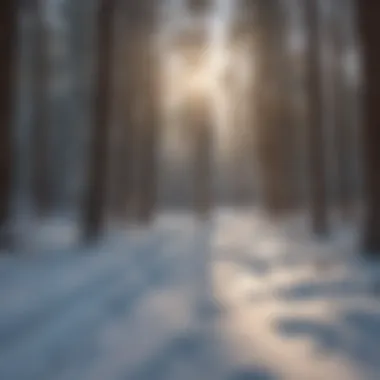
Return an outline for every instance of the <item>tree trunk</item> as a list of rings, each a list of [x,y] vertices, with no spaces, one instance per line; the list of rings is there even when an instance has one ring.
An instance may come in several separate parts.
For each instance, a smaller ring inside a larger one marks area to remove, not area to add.
[[[263,200],[265,209],[271,213],[278,215],[292,210],[296,206],[295,191],[295,162],[294,152],[295,136],[294,121],[291,114],[291,101],[289,97],[289,78],[291,68],[284,35],[286,31],[280,2],[276,0],[271,0],[259,5],[258,20],[258,33],[259,53],[257,58],[258,64],[256,101],[258,106],[257,113],[259,118],[257,132],[257,151],[262,174],[263,186]]]
[[[142,0],[138,10],[137,40],[133,43],[136,44],[136,86],[134,89],[134,95],[136,100],[135,107],[137,107],[134,111],[136,115],[134,128],[135,148],[133,156],[134,178],[133,191],[136,204],[136,217],[139,222],[146,223],[151,219],[156,201],[156,165],[157,161],[156,152],[157,114],[157,104],[158,100],[157,87],[157,59],[155,59],[154,44],[152,37],[155,35],[157,2],[153,0]]]
[[[10,209],[11,187],[11,174],[12,168],[11,155],[12,107],[12,101],[14,81],[14,69],[15,65],[14,58],[14,53],[16,49],[17,29],[17,10],[18,8],[17,1],[11,0],[4,0],[0,7],[0,50],[1,54],[0,63],[0,229],[5,225],[9,218]],[[4,238],[0,235],[0,244]]]
[[[140,204],[140,209],[139,213],[142,220],[146,221],[152,217],[156,200],[157,175],[156,168],[157,161],[156,152],[156,139],[158,123],[157,118],[157,84],[156,82],[158,73],[156,71],[153,52],[149,51],[150,47],[149,41],[147,42],[146,63],[147,65],[145,75],[147,79],[146,85],[144,91],[145,107],[145,116],[142,127],[143,131],[141,150],[142,148],[140,171],[140,185],[142,197]]]
[[[194,192],[195,210],[201,218],[208,217],[211,209],[211,185],[212,181],[211,176],[211,153],[212,131],[208,101],[201,99],[202,104],[198,104],[192,113],[193,117],[194,145]]]
[[[97,85],[95,97],[95,109],[96,115],[92,137],[89,184],[87,197],[85,198],[84,223],[84,230],[85,240],[90,241],[96,239],[100,234],[103,226],[105,211],[104,209],[106,197],[106,169],[108,133],[108,125],[110,112],[111,92],[111,75],[110,70],[113,66],[111,60],[113,49],[113,27],[114,1],[110,0],[102,0],[98,12],[98,43],[97,52],[98,56],[97,67]]]
[[[110,186],[108,194],[108,212],[111,220],[123,223],[131,213],[128,206],[132,196],[131,191],[133,161],[132,152],[133,154],[135,124],[133,118],[134,105],[133,103],[135,95],[134,85],[136,80],[135,69],[136,69],[135,38],[134,30],[130,24],[128,10],[123,10],[117,13],[115,19],[117,35],[124,36],[117,41],[116,40],[114,65],[113,70],[115,74],[113,79],[114,83],[115,99],[115,107],[111,124],[109,152],[110,156],[109,165],[109,180]]]
[[[49,160],[48,150],[49,140],[49,128],[47,111],[48,101],[48,83],[49,77],[47,29],[45,27],[45,23],[43,15],[43,3],[37,0],[34,4],[34,12],[37,22],[37,30],[36,47],[34,67],[34,108],[35,106],[34,114],[32,140],[33,158],[33,192],[37,215],[42,216],[46,214],[49,210],[51,205],[51,193],[52,189],[48,179],[49,168],[48,164]]]
[[[380,139],[380,111],[379,107],[380,85],[380,51],[378,48],[378,39],[380,32],[380,25],[378,17],[380,10],[380,2],[368,0],[358,0],[357,4],[359,19],[359,26],[362,42],[362,46],[364,57],[364,70],[366,91],[365,93],[363,135],[364,141],[364,157],[366,201],[366,217],[364,235],[364,247],[367,253],[380,255],[380,178],[379,174],[380,162],[380,151],[379,147]]]
[[[320,28],[318,0],[310,0],[305,2],[306,12],[306,23],[309,35],[308,40],[308,80],[309,136],[310,174],[310,198],[312,230],[316,235],[322,236],[328,234],[327,210],[326,181],[324,147],[323,114],[323,98],[321,84],[320,49]]]
[[[337,205],[343,219],[346,219],[352,213],[353,199],[351,177],[353,173],[354,150],[352,149],[350,140],[351,134],[349,102],[349,90],[347,80],[345,64],[345,52],[347,48],[347,23],[345,13],[347,13],[345,2],[333,2],[332,14],[330,20],[330,25],[332,37],[333,93],[334,117],[335,147],[337,166]]]

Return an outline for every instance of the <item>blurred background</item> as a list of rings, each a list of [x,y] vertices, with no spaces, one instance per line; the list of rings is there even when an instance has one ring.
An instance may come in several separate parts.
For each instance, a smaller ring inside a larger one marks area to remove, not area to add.
[[[275,379],[306,380],[333,379],[376,380],[380,372],[380,206],[380,110],[380,52],[378,46],[380,2],[362,0],[3,0],[0,10],[0,380],[252,380]]]

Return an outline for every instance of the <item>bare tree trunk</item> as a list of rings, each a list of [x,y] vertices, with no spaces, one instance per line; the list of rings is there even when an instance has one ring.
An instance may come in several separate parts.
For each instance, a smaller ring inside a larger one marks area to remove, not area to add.
[[[105,212],[104,211],[106,195],[107,148],[111,93],[111,75],[110,70],[113,65],[111,61],[113,40],[113,25],[114,1],[110,0],[102,0],[98,12],[98,44],[97,51],[98,57],[97,66],[97,84],[95,100],[95,109],[96,115],[92,137],[90,169],[90,173],[87,196],[85,200],[84,219],[84,230],[85,240],[93,240],[97,238],[101,232],[103,225]]]
[[[378,39],[380,32],[380,25],[378,17],[380,13],[380,2],[368,0],[358,0],[357,5],[359,20],[359,26],[362,42],[362,47],[364,55],[364,65],[365,83],[366,89],[365,93],[363,133],[364,143],[364,166],[366,173],[365,181],[366,199],[366,217],[364,235],[364,248],[367,252],[378,256],[380,252],[380,178],[379,174],[380,162],[380,151],[379,147],[380,139],[380,117],[379,100],[380,78],[380,51],[378,48]]]
[[[199,104],[194,110],[193,114],[194,144],[194,173],[195,209],[200,217],[208,217],[211,209],[211,185],[212,181],[211,176],[211,149],[212,129],[208,104],[206,100],[203,100],[204,104]]]
[[[344,220],[352,214],[353,198],[351,180],[353,173],[354,150],[351,149],[350,138],[350,123],[349,96],[349,92],[345,70],[345,51],[347,47],[347,33],[346,20],[346,2],[333,2],[332,13],[330,20],[330,24],[332,39],[333,91],[335,146],[337,165],[337,206]]]
[[[37,215],[43,216],[49,211],[51,203],[51,192],[52,190],[48,175],[49,171],[49,157],[48,153],[49,139],[49,128],[47,111],[48,101],[48,79],[49,77],[47,29],[45,25],[43,5],[41,1],[37,0],[34,4],[34,13],[37,23],[37,30],[36,47],[34,67],[34,114],[32,139],[33,159],[32,158],[33,168],[33,191]]]
[[[140,81],[141,77],[141,56],[140,52],[142,47],[141,36],[141,3],[131,2],[119,2],[118,11],[115,18],[117,35],[123,37],[118,39],[115,49],[116,57],[114,64],[115,78],[114,76],[115,104],[112,126],[110,146],[110,179],[110,189],[108,197],[110,219],[123,224],[129,219],[135,218],[136,199],[139,195],[135,188],[135,180],[136,152],[138,152],[138,133],[137,108]]]
[[[156,14],[155,10],[158,5],[149,0],[145,0],[145,6],[143,18],[144,26],[142,32],[142,38],[144,47],[141,51],[141,73],[139,90],[140,90],[140,100],[143,114],[141,119],[139,139],[139,148],[138,157],[139,161],[138,185],[140,196],[138,210],[138,217],[141,221],[146,222],[151,218],[156,201],[157,183],[156,174],[156,166],[157,162],[156,151],[156,137],[158,125],[157,120],[157,104],[158,100],[157,85],[158,66],[155,57],[155,51],[154,42],[151,37],[155,35],[156,19]]]
[[[133,111],[134,107],[133,102],[134,96],[135,66],[136,68],[134,49],[135,49],[134,34],[125,10],[120,10],[115,18],[116,28],[116,34],[124,36],[118,42],[116,40],[114,65],[113,69],[114,73],[115,108],[113,112],[109,150],[110,157],[109,164],[109,180],[110,185],[107,206],[110,219],[114,221],[125,222],[125,220],[130,213],[128,209],[128,203],[131,197],[132,168],[133,160],[132,154],[134,139],[134,133],[135,127],[133,117]]]
[[[276,68],[276,77],[278,82],[277,107],[277,115],[276,119],[277,129],[275,137],[279,153],[278,162],[279,171],[278,175],[280,179],[279,187],[281,194],[281,200],[279,204],[280,211],[287,213],[294,211],[299,206],[298,185],[296,175],[296,121],[292,102],[293,100],[290,94],[294,94],[294,69],[292,65],[288,42],[287,38],[290,31],[289,28],[286,11],[283,4],[279,1],[277,13],[277,27],[278,35],[282,36],[274,44],[274,58],[277,63]]]
[[[317,235],[322,236],[328,234],[326,187],[325,159],[324,152],[323,109],[323,98],[321,84],[320,51],[320,28],[318,0],[310,0],[305,2],[306,16],[306,23],[309,35],[308,42],[308,84],[309,130],[310,180],[311,200],[310,198],[312,230]]]
[[[346,31],[347,35],[346,58],[346,81],[347,91],[346,116],[349,130],[350,148],[350,183],[349,187],[352,206],[351,204],[350,213],[352,211],[350,218],[359,216],[363,202],[363,162],[364,156],[363,152],[362,119],[362,107],[363,103],[362,90],[363,80],[362,82],[361,53],[361,49],[359,31],[358,18],[356,6],[356,0],[346,0],[345,3],[347,9],[346,14]]]
[[[123,200],[128,205],[127,211],[132,218],[139,222],[146,223],[151,219],[156,200],[156,158],[157,110],[158,95],[157,90],[157,60],[155,56],[153,37],[156,31],[156,12],[159,2],[151,0],[144,0],[138,3],[131,3],[127,5],[126,9],[130,32],[128,36],[132,48],[128,59],[131,63],[132,68],[126,82],[128,97],[126,120],[128,124],[125,145],[125,155],[129,162],[125,163],[123,170],[127,170]]]
[[[258,38],[260,52],[258,58],[258,72],[256,76],[259,80],[257,87],[259,91],[256,95],[256,101],[258,105],[257,113],[259,117],[257,135],[257,149],[259,157],[259,162],[262,169],[264,207],[272,214],[280,214],[291,211],[296,206],[295,191],[295,158],[294,154],[295,134],[294,123],[291,112],[291,101],[288,94],[290,84],[289,79],[291,67],[285,39],[283,37],[286,30],[283,18],[284,16],[280,2],[276,0],[271,0],[262,4],[260,3],[258,16],[259,28]]]
[[[140,182],[142,198],[140,204],[140,209],[139,213],[141,218],[146,221],[151,218],[156,201],[157,181],[157,171],[156,166],[157,162],[156,149],[156,139],[158,125],[157,114],[157,102],[158,102],[156,85],[157,75],[155,68],[155,63],[152,52],[147,51],[147,62],[146,73],[147,81],[145,91],[146,112],[144,121],[142,126],[143,131],[142,142],[142,153],[141,157],[142,161],[140,167]]]
[[[279,203],[281,196],[278,192],[282,189],[276,182],[279,178],[278,173],[279,166],[276,127],[275,114],[279,111],[276,109],[277,103],[274,98],[278,93],[276,77],[275,78],[276,66],[274,55],[273,37],[274,33],[273,27],[277,24],[272,21],[273,9],[277,7],[276,1],[269,0],[269,10],[266,3],[259,3],[257,18],[257,22],[252,23],[257,25],[256,38],[258,53],[255,64],[257,69],[256,78],[256,91],[255,96],[257,121],[256,125],[257,143],[256,151],[257,151],[262,181],[262,199],[265,210],[275,214],[280,207]]]
[[[4,226],[9,219],[11,192],[11,182],[12,166],[11,153],[12,109],[12,101],[14,81],[14,53],[16,49],[17,29],[17,17],[18,3],[14,0],[4,0],[0,7],[0,52],[1,56],[0,61],[0,228]],[[2,243],[2,236],[0,236],[0,243]]]

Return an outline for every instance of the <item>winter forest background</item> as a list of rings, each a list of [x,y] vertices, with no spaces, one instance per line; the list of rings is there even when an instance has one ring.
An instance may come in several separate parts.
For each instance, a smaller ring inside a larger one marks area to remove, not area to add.
[[[379,274],[380,232],[379,121],[380,54],[377,46],[379,3],[371,0],[4,0],[0,8],[0,374],[0,379],[100,379],[192,379],[349,379],[377,379],[380,368],[380,333]]]

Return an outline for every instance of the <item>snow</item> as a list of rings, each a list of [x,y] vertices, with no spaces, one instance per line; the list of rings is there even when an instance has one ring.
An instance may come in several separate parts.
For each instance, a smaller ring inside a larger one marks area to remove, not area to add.
[[[175,213],[160,214],[153,226],[146,228],[132,227],[122,233],[109,236],[99,247],[80,250],[71,248],[52,251],[52,232],[47,247],[40,253],[36,250],[0,257],[0,379],[5,380],[114,380],[183,380],[219,380],[270,379],[311,380],[328,379],[367,380],[377,379],[380,372],[380,298],[375,285],[380,273],[379,265],[361,260],[357,252],[357,229],[353,226],[337,226],[332,237],[324,241],[312,240],[307,230],[307,222],[302,215],[280,222],[273,222],[257,210],[217,209],[211,221],[198,221],[190,215]],[[212,313],[205,313],[200,305],[215,304]],[[63,227],[57,223],[55,229]]]

